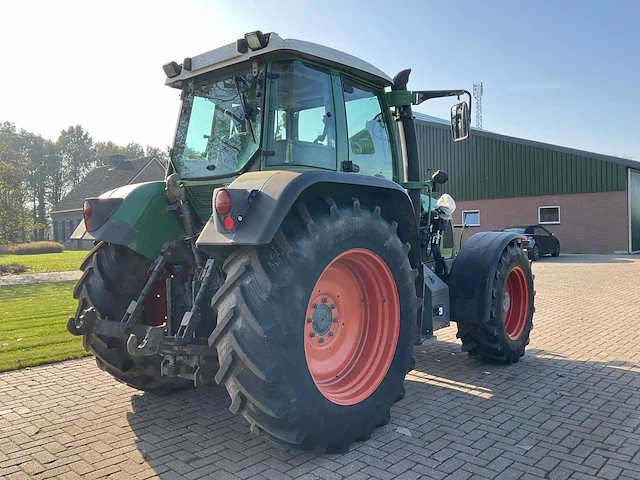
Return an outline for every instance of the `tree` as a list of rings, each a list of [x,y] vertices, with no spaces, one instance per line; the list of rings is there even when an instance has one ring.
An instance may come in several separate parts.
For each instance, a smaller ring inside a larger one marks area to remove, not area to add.
[[[105,142],[96,142],[93,147],[94,151],[94,156],[98,165],[109,165],[109,156],[120,154],[124,154],[124,148],[118,145],[111,141]]]
[[[147,145],[145,152],[145,156],[149,157],[154,156],[160,160],[165,166],[169,160],[169,147],[164,148],[166,149],[161,149],[157,147]]]
[[[25,154],[4,140],[0,140],[0,243],[12,243],[26,240],[31,223],[26,206],[27,197],[28,159]]]
[[[95,160],[93,148],[93,141],[89,133],[84,131],[81,125],[76,125],[62,131],[58,139],[57,144],[62,161],[64,176],[67,184],[72,187],[76,186],[88,171],[95,167]]]
[[[147,154],[142,146],[142,145],[136,142],[131,142],[125,146],[118,145],[110,141],[105,142],[96,142],[94,145],[94,151],[98,164],[103,165],[109,165],[109,157],[118,154],[123,155],[130,160],[141,158],[150,155],[147,150]],[[146,147],[148,149],[154,147]]]
[[[45,236],[45,230],[48,223],[46,213],[47,209],[46,200],[46,193],[50,186],[49,165],[48,165],[50,150],[53,146],[52,142],[43,139],[40,135],[36,135],[20,129],[20,136],[23,146],[23,151],[26,155],[28,160],[28,173],[29,203],[32,207],[33,234],[32,240],[44,240]]]
[[[145,151],[141,144],[135,142],[131,142],[124,147],[124,152],[125,156],[129,159],[136,159],[141,158],[145,156]]]

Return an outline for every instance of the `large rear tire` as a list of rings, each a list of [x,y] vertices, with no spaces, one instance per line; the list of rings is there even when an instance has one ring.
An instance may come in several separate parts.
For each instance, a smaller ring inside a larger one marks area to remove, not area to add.
[[[94,307],[102,318],[118,321],[122,318],[130,302],[137,299],[146,281],[148,270],[151,264],[150,260],[125,247],[110,244],[100,243],[84,258],[80,268],[84,273],[74,288],[74,298],[78,299],[77,315],[89,307]],[[166,393],[173,389],[188,388],[193,383],[182,378],[162,376],[160,370],[162,357],[158,355],[135,358],[128,354],[124,340],[87,334],[82,337],[85,350],[94,352],[98,367],[129,386],[142,390]],[[144,307],[148,313],[166,310],[166,299],[156,297],[162,293],[152,288]]]
[[[224,383],[231,397],[231,412],[242,414],[254,430],[263,431],[280,443],[318,453],[346,452],[353,441],[369,439],[373,429],[390,421],[390,407],[404,396],[403,378],[413,367],[412,351],[418,302],[415,283],[417,273],[408,260],[409,244],[403,244],[396,233],[397,223],[385,221],[378,207],[366,208],[357,199],[343,202],[326,197],[297,202],[270,245],[240,248],[225,261],[226,282],[211,300],[217,312],[218,324],[211,337],[218,352],[220,368],[215,377],[217,383]]]
[[[533,327],[534,300],[533,277],[528,259],[522,250],[513,244],[509,244],[503,252],[492,279],[492,300],[489,321],[484,324],[472,324],[458,323],[457,337],[462,340],[462,350],[468,352],[470,356],[483,358],[504,363],[515,363],[524,355],[526,347],[529,343],[530,333]]]

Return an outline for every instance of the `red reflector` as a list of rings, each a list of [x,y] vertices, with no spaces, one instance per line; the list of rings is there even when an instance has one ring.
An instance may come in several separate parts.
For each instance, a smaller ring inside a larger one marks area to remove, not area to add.
[[[83,204],[83,215],[84,219],[85,227],[88,231],[90,228],[90,218],[92,215],[92,206],[90,201],[89,200],[85,200]]]
[[[90,218],[92,214],[92,206],[90,201],[89,200],[85,200],[83,206],[83,214],[85,218]]]
[[[232,230],[234,227],[234,221],[232,217],[230,216],[226,216],[223,221],[223,225],[226,230]]]
[[[224,190],[220,190],[216,195],[215,200],[215,209],[219,214],[223,215],[227,215],[231,211],[232,205],[232,201],[231,196],[228,191]]]

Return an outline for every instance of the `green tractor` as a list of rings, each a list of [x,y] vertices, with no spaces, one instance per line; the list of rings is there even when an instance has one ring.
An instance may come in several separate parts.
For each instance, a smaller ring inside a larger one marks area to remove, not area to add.
[[[439,170],[426,182],[421,178],[412,106],[433,98],[467,96],[451,108],[453,142],[469,135],[471,97],[467,91],[408,91],[409,69],[392,78],[365,61],[327,47],[255,31],[226,46],[164,66],[168,85],[181,91],[180,112],[165,181],[125,186],[84,202],[84,224],[74,235],[95,239],[95,246],[82,263],[83,274],[73,292],[79,307],[66,326],[95,356],[98,366],[122,382],[145,391],[165,391],[213,382],[224,384],[231,398],[230,411],[242,414],[252,428],[284,444],[315,452],[345,452],[353,441],[367,440],[373,429],[388,422],[392,405],[404,397],[404,376],[415,366],[411,351],[438,328],[456,320],[463,349],[473,356],[511,364],[522,356],[529,339],[534,309],[533,276],[519,236],[508,232],[477,233],[446,258],[441,247],[444,231],[451,226],[452,198],[434,194],[449,176]]]

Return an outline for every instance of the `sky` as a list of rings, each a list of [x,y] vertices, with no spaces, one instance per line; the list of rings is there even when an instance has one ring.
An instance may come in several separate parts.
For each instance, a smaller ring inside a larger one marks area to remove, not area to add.
[[[82,124],[95,141],[134,142],[161,147],[171,145],[179,106],[179,92],[164,85],[163,63],[178,61],[232,42],[251,30],[274,31],[284,38],[297,38],[336,48],[369,61],[390,75],[411,67],[410,90],[463,88],[471,91],[474,83],[483,82],[483,128],[494,132],[607,154],[640,159],[640,27],[640,2],[635,0],[539,0],[532,2],[503,0],[413,1],[260,0],[160,1],[20,1],[2,2],[0,37],[0,122],[9,121],[20,127],[54,140],[69,125]],[[419,112],[446,118],[453,99],[429,101],[416,108]]]

